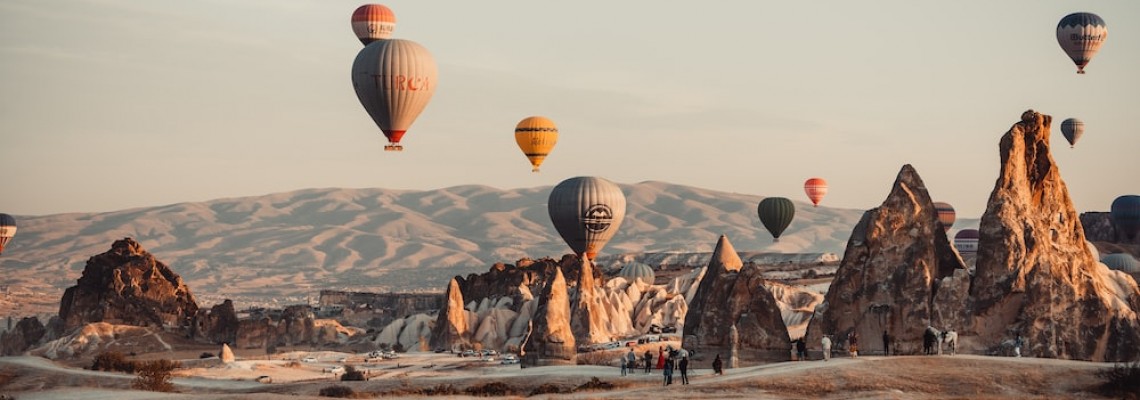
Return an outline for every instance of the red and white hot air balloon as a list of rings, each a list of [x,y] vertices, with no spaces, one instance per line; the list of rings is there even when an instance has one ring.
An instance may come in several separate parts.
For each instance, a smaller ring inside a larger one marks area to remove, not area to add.
[[[365,46],[377,40],[381,40],[390,38],[394,30],[396,22],[396,18],[392,10],[383,5],[377,4],[366,4],[359,7],[354,11],[350,20],[353,32]]]
[[[373,41],[359,52],[353,64],[351,77],[354,89],[360,102],[389,141],[385,151],[399,151],[403,148],[400,144],[401,139],[412,124],[426,107],[434,93],[438,76],[437,67],[431,54],[422,46],[412,41],[399,39]]]
[[[828,186],[826,180],[817,177],[813,177],[805,181],[804,188],[805,192],[815,207],[818,207],[818,205],[822,199],[828,192]]]

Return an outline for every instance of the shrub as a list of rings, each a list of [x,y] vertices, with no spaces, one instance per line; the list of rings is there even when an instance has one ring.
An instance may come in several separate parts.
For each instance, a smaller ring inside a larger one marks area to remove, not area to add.
[[[354,366],[345,366],[345,373],[341,377],[341,381],[365,381],[366,379],[364,372],[356,369]]]
[[[566,392],[560,386],[552,383],[545,383],[532,390],[529,396],[533,396],[543,394],[558,394]]]
[[[348,398],[352,397],[356,394],[353,389],[349,387],[345,386],[341,386],[331,386],[319,389],[319,395],[323,397]]]
[[[176,368],[180,367],[179,362],[163,359],[139,363],[138,366],[138,376],[132,384],[132,388],[142,390],[162,392],[169,392],[173,391],[173,385],[171,382],[171,371]]]
[[[507,384],[502,382],[491,382],[466,388],[465,391],[468,395],[488,397],[496,397],[512,395],[516,395],[514,388]]]
[[[212,353],[208,352],[204,352],[200,354],[199,358],[202,359],[211,358],[216,356]]]
[[[1130,363],[1115,364],[1112,368],[1099,371],[1095,374],[1106,381],[1100,385],[1101,393],[1113,396],[1119,396],[1123,399],[1140,399],[1140,361],[1134,361]]]
[[[592,390],[610,390],[614,388],[613,384],[609,382],[603,381],[596,377],[592,377],[591,380],[575,388],[575,391]]]
[[[137,363],[126,359],[125,354],[115,351],[105,351],[95,356],[91,370],[134,373],[137,367]]]
[[[406,352],[406,350],[402,344],[400,343],[396,343],[391,346],[391,351],[402,353]]]

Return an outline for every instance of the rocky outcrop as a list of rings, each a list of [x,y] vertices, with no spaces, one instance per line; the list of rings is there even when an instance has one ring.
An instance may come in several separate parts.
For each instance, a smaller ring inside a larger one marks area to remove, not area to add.
[[[587,258],[583,258],[579,263],[579,279],[571,299],[571,329],[574,334],[576,343],[583,346],[608,342],[615,339],[608,328],[606,306],[603,293],[596,281],[591,261]]]
[[[843,259],[823,303],[819,307],[808,328],[807,343],[818,343],[824,334],[844,340],[853,331],[864,339],[860,351],[873,354],[882,351],[882,342],[870,338],[879,338],[885,330],[900,343],[895,349],[904,353],[917,353],[921,348],[923,333],[928,325],[956,328],[966,320],[965,299],[957,299],[957,304],[941,304],[935,301],[944,279],[952,277],[957,271],[966,272],[964,263],[951,246],[923,181],[911,165],[903,165],[886,199],[878,208],[868,210],[853,230]],[[968,286],[957,289],[964,293]]]
[[[1049,148],[1051,117],[1030,110],[1000,139],[1001,170],[981,221],[976,274],[971,290],[974,314],[973,332],[983,344],[991,347],[1019,333],[1026,339],[1027,349],[1022,351],[1034,356],[1105,361],[1140,359],[1140,324],[1134,311],[1140,310],[1140,292],[1132,281],[1130,287],[1118,288],[1098,266],[1085,244],[1085,233]]]
[[[570,326],[570,303],[566,281],[562,274],[561,269],[555,269],[554,278],[547,284],[542,293],[537,299],[538,303],[530,322],[529,331],[523,342],[522,362],[528,366],[563,364],[574,364],[576,359],[575,339]]]
[[[27,317],[20,320],[12,330],[3,333],[0,337],[0,356],[20,355],[33,346],[39,343],[44,338],[46,331],[45,326],[35,317]]]
[[[239,321],[236,342],[236,346],[240,348],[264,348],[268,346],[282,346],[313,345],[325,343],[336,343],[335,339],[328,339],[322,341],[315,317],[310,306],[306,305],[293,305],[287,307],[278,315],[259,314]]]
[[[763,360],[786,359],[791,342],[778,305],[772,293],[766,289],[761,269],[754,266],[745,267],[727,237],[722,235],[719,240],[686,314],[683,332],[683,348],[696,351],[696,360],[712,359],[717,354],[731,354],[737,349],[741,362],[755,362]],[[733,330],[738,331],[738,342],[733,342]]]
[[[193,339],[215,344],[236,344],[239,322],[232,300],[226,299],[223,303],[215,305],[209,309],[200,309],[195,316],[191,325],[191,335]]]
[[[219,357],[221,361],[226,364],[230,364],[235,362],[235,356],[231,348],[226,344],[222,344],[222,347],[219,353]]]
[[[145,250],[140,244],[128,237],[113,243],[111,250],[90,258],[76,285],[66,290],[61,301],[59,315],[69,330],[94,322],[106,322],[116,324],[163,327],[185,327],[199,310],[193,296],[178,274]]]
[[[457,279],[451,279],[445,296],[447,300],[437,317],[430,341],[430,348],[435,349],[463,349],[470,345],[471,331],[468,324],[467,312],[464,308],[464,299]]]

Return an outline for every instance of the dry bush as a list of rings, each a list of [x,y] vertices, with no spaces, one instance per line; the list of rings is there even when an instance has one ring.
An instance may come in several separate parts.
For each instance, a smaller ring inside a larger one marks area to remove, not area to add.
[[[365,381],[366,379],[364,372],[357,369],[353,366],[345,366],[345,373],[341,377],[340,381]]]
[[[301,363],[299,361],[293,360],[294,361],[290,361],[285,364],[285,367],[290,368],[299,368],[301,367]]]
[[[142,390],[162,392],[170,392],[174,389],[171,380],[171,371],[180,367],[180,363],[171,360],[163,359],[148,361],[139,363],[137,367],[138,376],[132,383],[132,388]]]
[[[516,395],[520,394],[511,386],[502,382],[490,382],[469,387],[464,390],[465,393],[472,396],[491,397],[499,397],[503,396]]]
[[[126,359],[126,355],[120,352],[114,351],[106,351],[97,355],[94,359],[91,369],[98,371],[108,371],[134,373],[138,367],[138,363]]]
[[[319,396],[325,397],[346,398],[352,398],[356,395],[355,391],[351,388],[346,386],[341,386],[338,385],[334,386],[330,386],[319,389]]]
[[[579,391],[592,390],[611,390],[614,388],[614,384],[606,381],[602,381],[596,377],[592,377],[591,380],[579,386],[574,389],[575,392]]]
[[[1101,394],[1112,396],[1118,396],[1123,399],[1140,399],[1140,361],[1134,361],[1134,362],[1122,364],[1116,364],[1111,368],[1096,372],[1096,376],[1105,380],[1099,388]]]
[[[560,386],[556,384],[552,383],[543,383],[531,391],[528,396],[533,396],[543,394],[554,394],[569,393],[571,390],[565,390]]]

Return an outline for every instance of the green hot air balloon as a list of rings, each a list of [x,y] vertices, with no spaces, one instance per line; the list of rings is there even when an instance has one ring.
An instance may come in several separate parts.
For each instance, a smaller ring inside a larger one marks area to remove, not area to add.
[[[626,200],[619,186],[603,178],[591,177],[574,177],[561,182],[552,191],[548,200],[548,210],[552,222],[558,232],[573,251],[580,256],[584,256],[592,260],[604,245],[611,239],[618,229],[625,215],[626,209]]]
[[[757,211],[761,222],[773,236],[776,243],[781,234],[789,225],[794,218],[795,210],[794,204],[789,199],[781,197],[771,197],[763,199],[759,204]]]

